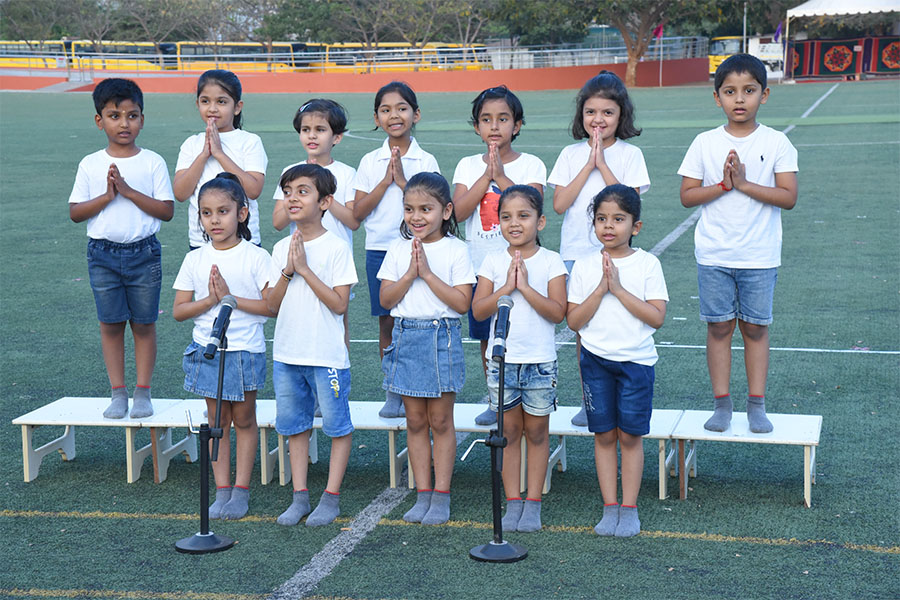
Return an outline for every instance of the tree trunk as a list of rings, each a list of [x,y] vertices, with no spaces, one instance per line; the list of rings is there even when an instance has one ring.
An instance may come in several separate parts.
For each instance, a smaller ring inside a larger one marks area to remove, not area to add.
[[[625,76],[625,84],[626,88],[633,88],[636,84],[636,71],[639,60],[639,57],[634,54],[629,50]]]

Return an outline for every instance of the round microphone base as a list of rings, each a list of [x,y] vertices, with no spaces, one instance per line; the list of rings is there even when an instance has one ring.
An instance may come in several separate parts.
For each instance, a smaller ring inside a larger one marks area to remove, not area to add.
[[[527,557],[528,551],[524,547],[504,541],[500,544],[493,542],[475,547],[470,550],[469,555],[472,559],[484,562],[510,563],[522,560]]]
[[[204,534],[198,532],[192,536],[184,538],[175,543],[176,550],[183,553],[194,554],[203,554],[223,551],[229,549],[235,545],[235,540],[227,537],[217,535],[212,532]]]

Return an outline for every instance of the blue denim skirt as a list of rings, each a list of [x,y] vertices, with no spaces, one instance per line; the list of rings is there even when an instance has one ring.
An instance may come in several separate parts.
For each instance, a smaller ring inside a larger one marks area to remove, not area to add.
[[[243,351],[226,351],[224,377],[222,389],[222,400],[239,402],[244,400],[244,392],[261,389],[265,385],[266,373],[266,354]],[[185,351],[183,358],[183,369],[185,374],[184,385],[185,390],[207,398],[217,398],[219,364],[221,352],[217,352],[211,361],[202,356],[205,348],[192,341]]]
[[[465,380],[465,366],[461,338],[460,320],[455,318],[431,319],[424,320],[396,318],[392,333],[392,343],[385,349],[382,364],[384,376],[383,389],[408,397],[436,398],[447,392],[457,393],[462,390]]]

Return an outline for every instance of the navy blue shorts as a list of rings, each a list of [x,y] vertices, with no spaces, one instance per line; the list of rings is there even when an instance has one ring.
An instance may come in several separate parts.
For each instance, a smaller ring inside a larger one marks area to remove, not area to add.
[[[87,255],[90,284],[94,295],[98,319],[101,323],[119,323],[130,321],[140,324],[152,324],[158,320],[161,283],[161,245],[154,234],[137,242],[122,244],[107,240],[91,239],[88,244]]]
[[[630,435],[641,436],[649,434],[655,373],[654,367],[630,362],[621,362],[611,361],[595,355],[582,347],[580,361],[584,395],[589,432],[604,433],[617,428]]]
[[[371,250],[366,250],[365,257],[367,282],[369,290],[370,300],[370,307],[372,316],[389,316],[391,312],[380,305],[380,293],[381,281],[377,278],[377,274],[383,262],[386,255],[386,251]]]

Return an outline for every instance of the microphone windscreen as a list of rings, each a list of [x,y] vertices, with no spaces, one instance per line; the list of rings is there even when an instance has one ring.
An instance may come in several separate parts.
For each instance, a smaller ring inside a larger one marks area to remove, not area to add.
[[[229,294],[222,298],[222,304],[230,307],[233,309],[237,307],[237,302],[234,296]]]

